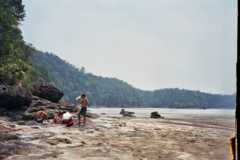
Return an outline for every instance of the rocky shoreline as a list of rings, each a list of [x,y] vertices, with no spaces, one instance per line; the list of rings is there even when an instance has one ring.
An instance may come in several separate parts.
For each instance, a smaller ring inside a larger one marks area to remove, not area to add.
[[[150,112],[143,116],[136,113],[119,109],[118,116],[108,113],[94,112],[90,114],[85,127],[78,127],[78,125],[74,125],[70,127],[60,124],[53,123],[52,119],[56,113],[67,111],[70,112],[74,110],[74,106],[65,102],[57,101],[53,102],[48,99],[36,96],[28,93],[24,94],[11,93],[11,96],[6,90],[1,92],[0,97],[8,95],[8,100],[0,103],[7,106],[6,102],[10,104],[25,104],[18,106],[1,108],[0,125],[0,159],[9,160],[37,160],[41,159],[50,160],[75,160],[79,159],[84,160],[162,160],[205,160],[209,159],[214,160],[222,160],[229,159],[228,139],[234,131],[234,117],[226,117],[224,114],[218,117],[194,114],[185,115],[181,114],[161,115],[157,112]],[[51,120],[46,123],[38,123],[34,114],[39,111],[43,111],[47,113],[47,118]],[[10,97],[13,99],[17,97],[24,98],[20,101],[9,101]],[[52,90],[56,93],[56,88]],[[29,94],[31,98],[29,102]]]
[[[190,117],[187,120],[185,115],[169,118],[165,115],[165,119],[155,119],[138,116],[134,117],[113,116],[108,114],[103,114],[97,119],[87,119],[87,126],[79,128],[77,125],[72,127],[65,127],[64,125],[51,123],[45,124],[38,123],[34,124],[20,125],[18,121],[12,121],[8,118],[4,117],[0,117],[0,125],[2,138],[0,135],[1,141],[0,148],[1,158],[7,160],[36,160],[40,159],[53,160],[76,160],[78,159],[85,160],[163,160],[167,159],[172,160],[205,160],[209,159],[216,160],[225,160],[230,158],[229,155],[228,140],[234,130],[234,118],[224,117],[220,118],[204,116],[194,116],[198,119]]]
[[[36,84],[30,89],[23,88],[22,86],[18,86],[0,85],[0,115],[2,116],[6,116],[11,118],[14,120],[33,120],[34,118],[34,114],[39,111],[44,111],[46,112],[49,119],[52,119],[56,113],[66,111],[72,111],[74,107],[72,104],[66,102],[61,100],[64,94],[59,90],[50,84],[44,83],[40,84]]]

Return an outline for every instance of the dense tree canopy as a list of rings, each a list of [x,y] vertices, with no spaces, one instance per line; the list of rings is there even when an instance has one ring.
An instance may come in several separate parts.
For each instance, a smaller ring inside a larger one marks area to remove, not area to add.
[[[90,99],[91,105],[101,106],[118,107],[122,107],[126,106],[129,107],[133,106],[158,107],[190,108],[196,108],[223,107],[233,107],[235,100],[235,96],[221,95],[217,95],[204,93],[197,91],[193,91],[181,89],[164,89],[152,91],[146,91],[140,90],[135,88],[123,81],[119,80],[115,78],[106,78],[98,76],[88,73],[86,73],[85,68],[79,69],[68,63],[64,61],[55,55],[47,53],[37,52],[32,56],[32,60],[35,67],[45,67],[49,79],[48,80],[63,91],[65,94],[65,99],[69,100],[73,102],[76,97],[83,93],[86,93]]]
[[[58,57],[52,54],[44,53],[37,51],[30,45],[28,45],[24,42],[21,31],[19,28],[19,24],[23,21],[25,16],[24,7],[21,0],[0,0],[0,83],[14,84],[18,81],[22,81],[25,86],[30,87],[35,81],[42,80],[50,82],[62,90],[65,94],[65,99],[74,102],[75,98],[76,97],[83,93],[87,94],[92,105],[99,106],[127,107],[136,106],[159,107],[172,107],[183,108],[187,107],[196,108],[219,107],[233,107],[235,102],[235,96],[219,95],[208,94],[197,91],[193,91],[178,89],[165,89],[153,91],[144,91],[133,87],[125,82],[115,78],[106,78],[87,73],[84,67],[78,69],[72,65],[64,61]]]
[[[0,0],[0,82],[11,83],[9,84],[15,83],[16,80],[22,80],[29,69],[29,65],[27,64],[28,54],[30,50],[30,47],[26,46],[22,36],[21,31],[18,26],[20,22],[24,19],[25,14],[24,9],[24,7],[21,0]]]

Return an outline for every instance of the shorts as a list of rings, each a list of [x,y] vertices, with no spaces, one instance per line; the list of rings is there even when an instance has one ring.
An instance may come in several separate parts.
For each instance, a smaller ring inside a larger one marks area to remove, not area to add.
[[[79,113],[79,115],[86,116],[87,108],[88,107],[82,107]]]

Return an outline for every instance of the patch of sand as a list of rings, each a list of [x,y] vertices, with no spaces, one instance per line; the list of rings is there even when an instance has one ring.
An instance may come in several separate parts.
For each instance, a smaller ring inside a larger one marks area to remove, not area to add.
[[[91,120],[86,127],[79,128],[76,126],[68,128],[61,125],[50,124],[46,126],[33,127],[16,125],[16,133],[20,135],[22,141],[39,146],[39,150],[34,149],[28,154],[21,155],[21,154],[8,157],[7,160],[33,160],[37,159],[54,160],[140,160],[223,160],[230,159],[228,144],[228,139],[234,131],[234,121],[233,117],[225,119],[223,118],[218,119],[211,117],[195,117],[186,118],[185,116],[167,119],[152,119],[144,117],[127,118],[119,117],[113,117],[106,114],[97,119]]]

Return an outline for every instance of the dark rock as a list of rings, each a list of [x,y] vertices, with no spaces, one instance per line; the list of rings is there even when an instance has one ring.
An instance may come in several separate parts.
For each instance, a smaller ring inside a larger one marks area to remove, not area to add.
[[[28,107],[28,112],[35,112],[43,109],[47,107],[48,108],[56,108],[58,104],[56,103],[54,103],[46,99],[35,96],[32,96],[32,101],[29,108]]]
[[[160,115],[157,111],[153,112],[152,111],[150,118],[164,118],[164,117]]]
[[[0,107],[13,110],[18,110],[25,109],[30,105],[32,98],[31,100],[31,95],[29,91],[28,93],[28,90],[22,87],[17,86],[13,86],[5,85],[0,84]]]
[[[35,112],[46,109],[46,108],[50,109],[48,108],[53,108],[52,106],[50,107],[48,106],[53,105],[56,107],[57,107],[57,104],[53,104],[53,103],[45,99],[41,98],[35,99],[37,98],[33,99],[31,104],[29,108],[28,107],[27,112],[31,113],[34,112]]]
[[[40,129],[40,127],[38,126],[33,126],[30,128],[36,129]]]
[[[17,120],[22,120],[23,115],[22,117],[23,111],[13,110],[5,110],[7,111],[3,114],[6,116],[10,118],[12,119],[10,120],[19,121]]]
[[[16,135],[14,134],[13,134],[0,133],[0,141],[3,142],[3,141],[16,140],[20,138]]]
[[[88,129],[87,133],[91,134],[95,132],[93,130],[89,130]]]
[[[71,144],[72,143],[70,139],[66,138],[62,138],[58,137],[56,138],[52,138],[45,141],[51,145],[58,145],[60,143]]]
[[[81,141],[81,144],[86,145],[87,143],[85,141]]]
[[[68,112],[66,111],[70,112],[74,109],[70,105],[64,106],[63,107],[61,103],[55,103],[50,101],[43,98],[38,97],[36,96],[32,96],[32,102],[30,106],[24,113],[23,115],[23,119],[26,120],[38,120],[37,116],[36,118],[37,113],[42,111],[47,114],[46,115],[47,119],[52,119],[54,118],[56,114],[61,113]],[[95,115],[89,115],[90,117],[94,118],[97,116]]]
[[[30,113],[26,112],[25,112],[22,117],[24,117],[21,119],[26,120],[33,120],[34,119],[34,115]]]
[[[121,109],[120,114],[125,117],[134,117],[135,112],[134,114],[134,112],[126,111],[123,109]]]
[[[26,124],[25,121],[18,121],[17,124],[20,125],[25,125]]]
[[[16,125],[14,124],[9,124],[9,127],[14,128],[16,128]]]
[[[64,95],[63,92],[62,92],[58,89],[52,85],[45,83],[39,83],[34,85],[33,84],[32,93],[33,95],[46,99],[52,102],[59,102],[59,101],[63,96]]]

